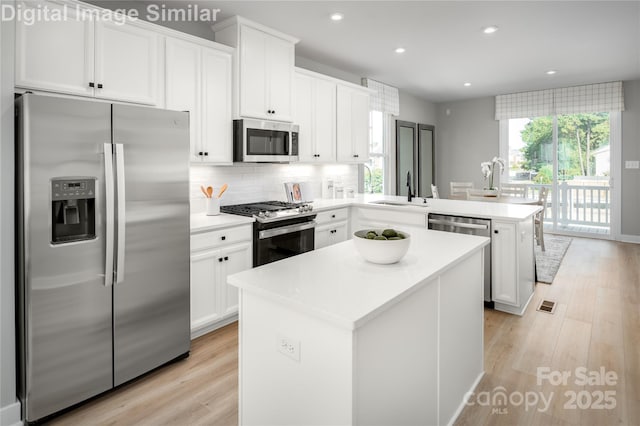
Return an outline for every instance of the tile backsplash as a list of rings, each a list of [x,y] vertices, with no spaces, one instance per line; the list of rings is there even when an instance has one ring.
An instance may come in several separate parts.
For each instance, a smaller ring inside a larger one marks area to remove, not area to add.
[[[283,182],[306,182],[306,188],[311,190],[310,198],[321,198],[322,183],[324,179],[332,179],[336,182],[341,182],[346,189],[352,189],[357,192],[357,165],[332,164],[328,165],[298,164],[271,164],[237,163],[231,166],[210,166],[192,165],[190,169],[190,187],[191,213],[197,213],[204,212],[205,206],[204,196],[200,190],[200,186],[212,186],[216,195],[223,183],[227,183],[229,187],[221,199],[221,205],[237,204],[270,200],[286,200]]]

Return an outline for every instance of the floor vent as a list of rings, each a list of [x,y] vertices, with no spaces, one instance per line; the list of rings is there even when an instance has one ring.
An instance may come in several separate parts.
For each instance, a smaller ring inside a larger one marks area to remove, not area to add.
[[[539,311],[548,313],[553,314],[555,310],[556,304],[556,302],[546,300],[542,300],[538,308],[536,309]]]

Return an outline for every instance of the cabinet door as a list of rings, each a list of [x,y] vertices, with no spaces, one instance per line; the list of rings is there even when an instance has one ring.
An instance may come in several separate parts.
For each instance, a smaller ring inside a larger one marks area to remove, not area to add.
[[[518,306],[518,279],[516,269],[517,241],[516,228],[516,224],[492,221],[492,238],[491,242],[492,258],[492,299],[497,302]]]
[[[338,86],[337,91],[337,156],[338,162],[366,162],[368,158],[369,108],[368,94],[345,87]]]
[[[221,317],[219,298],[218,291],[218,266],[220,255],[219,250],[208,250],[196,254],[192,254],[191,259],[191,329],[193,330],[216,321]]]
[[[269,118],[267,103],[266,41],[267,34],[247,26],[241,26],[240,31],[240,62],[239,66],[240,80],[240,115],[244,117]]]
[[[231,55],[211,49],[203,48],[202,53],[202,86],[200,92],[202,99],[202,109],[200,118],[202,125],[202,149],[205,154],[203,158],[205,162],[231,164],[233,160],[232,155],[232,121],[231,106],[232,68]]]
[[[367,162],[369,154],[369,95],[366,93],[355,91],[351,94],[352,101],[351,104],[351,117],[352,125],[351,134],[353,150],[356,162]]]
[[[16,20],[16,42],[15,85],[19,87],[86,96],[93,96],[94,90],[88,83],[93,82],[94,68],[94,26],[90,19],[81,20],[75,7],[67,7],[68,19],[63,21],[35,20],[30,26],[23,20]],[[52,2],[42,1],[36,5],[53,10],[61,10],[63,6]],[[16,6],[22,7],[25,12],[30,11],[36,12],[35,3],[17,2]]]
[[[348,224],[345,220],[345,222],[341,222],[334,225],[331,230],[334,232],[331,235],[332,240],[332,244],[339,243],[348,240]]]
[[[166,108],[181,111],[189,111],[191,161],[201,161],[203,156],[198,154],[203,152],[201,141],[201,119],[200,100],[201,62],[200,47],[195,44],[173,39],[166,38],[166,73],[165,80]]]
[[[332,244],[332,237],[331,239],[332,234],[330,231],[334,229],[332,224],[324,225],[325,226],[316,227],[314,235],[314,249],[319,249],[328,246]]]
[[[227,276],[236,273],[252,268],[252,243],[248,242],[221,249],[220,256],[223,260],[221,264],[220,279],[219,283],[221,291],[221,300],[222,304],[220,310],[224,316],[235,314],[238,310],[238,289],[227,284]]]
[[[292,43],[273,36],[267,35],[266,42],[267,80],[268,84],[267,105],[267,109],[273,111],[269,116],[271,119],[283,121],[291,121],[292,113],[292,94],[294,62],[294,46]]]
[[[313,78],[305,75],[296,74],[295,79],[294,116],[294,121],[299,127],[299,161],[304,162],[314,162],[317,160],[315,146],[315,133],[313,115]]]
[[[159,35],[131,24],[118,24],[108,21],[101,21],[96,23],[96,44],[95,75],[96,85],[102,84],[102,88],[96,87],[96,97],[153,105],[157,105],[158,97],[157,82],[159,66],[158,59],[159,55],[160,39]]]
[[[315,83],[313,111],[314,109],[315,147],[318,161],[325,162],[336,162],[336,84],[325,80],[317,79]]]

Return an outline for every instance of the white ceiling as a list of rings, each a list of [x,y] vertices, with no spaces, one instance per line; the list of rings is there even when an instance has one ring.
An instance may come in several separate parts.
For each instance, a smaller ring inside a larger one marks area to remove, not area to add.
[[[302,39],[295,49],[297,55],[355,74],[372,78],[398,87],[430,101],[439,102],[539,89],[608,81],[640,79],[640,1],[330,1],[231,1],[197,0],[198,4],[221,10],[218,21],[237,14]],[[491,35],[482,34],[482,28],[491,24],[499,26],[499,31]],[[337,11],[344,14],[344,21],[330,22],[329,14]],[[407,50],[403,55],[395,54],[394,49],[401,46]],[[545,72],[550,69],[557,70],[557,75],[549,76]],[[471,87],[463,87],[463,82],[471,82]]]

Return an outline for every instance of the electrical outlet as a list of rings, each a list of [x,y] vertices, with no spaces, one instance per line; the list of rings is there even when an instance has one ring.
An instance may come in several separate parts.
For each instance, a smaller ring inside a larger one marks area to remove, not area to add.
[[[639,169],[640,167],[640,161],[625,161],[625,168],[628,169]]]
[[[295,361],[300,362],[300,348],[301,344],[300,341],[297,341],[282,335],[278,335],[276,343],[278,351],[283,354]]]

